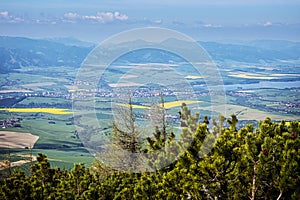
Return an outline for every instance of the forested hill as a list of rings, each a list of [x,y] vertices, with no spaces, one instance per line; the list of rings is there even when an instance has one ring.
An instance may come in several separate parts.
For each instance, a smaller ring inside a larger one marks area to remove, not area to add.
[[[189,110],[185,108],[182,112],[182,118],[189,118],[187,126],[191,130],[196,130],[192,134],[194,140],[183,154],[170,165],[158,170],[154,173],[133,173],[118,171],[105,166],[101,161],[95,160],[92,166],[87,167],[82,164],[75,165],[73,169],[69,171],[51,167],[46,156],[39,153],[37,161],[31,166],[31,176],[26,176],[23,171],[16,170],[9,176],[9,168],[6,169],[8,177],[0,180],[0,199],[136,199],[259,199],[280,199],[297,200],[300,196],[300,127],[299,122],[286,123],[282,120],[281,124],[273,122],[268,118],[259,123],[258,129],[254,130],[253,125],[250,124],[236,131],[237,118],[233,115],[227,122],[231,126],[225,129],[222,124],[226,118],[220,117],[219,122],[213,121],[214,127],[209,133],[206,123],[195,124]],[[147,147],[148,153],[158,149],[164,149],[177,142],[171,137],[167,138],[162,136],[169,135],[162,129],[155,132],[153,136],[147,139],[148,143]],[[203,155],[201,150],[205,138],[209,140],[217,139],[208,155]],[[157,158],[152,162],[163,162],[166,155]],[[170,156],[175,153],[172,148],[165,152]],[[186,131],[182,131],[182,138],[187,138]],[[117,156],[115,151],[111,156]],[[129,158],[123,157],[124,161]]]
[[[74,67],[78,68],[88,53],[92,50],[93,46],[85,47],[87,46],[77,46],[73,44],[67,44],[61,43],[55,40],[54,41],[39,39],[33,39],[18,37],[0,37],[0,72],[3,73],[9,72],[15,69],[18,69],[22,67],[29,67],[31,66],[44,67],[61,66]]]
[[[7,73],[20,68],[33,66],[40,67],[65,66],[78,68],[88,54],[96,45],[69,38],[64,39],[60,38],[48,39],[33,39],[18,37],[10,37],[0,36],[0,73]],[[300,42],[259,40],[240,44],[232,44],[216,42],[199,42],[209,54],[213,60],[218,61],[232,60],[242,62],[256,63],[264,61],[264,62],[280,60],[296,60],[300,59]],[[146,63],[148,62],[169,63],[170,61],[177,62],[179,57],[155,50],[148,50],[139,51],[138,53],[129,53],[123,57],[123,62],[136,63]]]
[[[268,61],[285,60],[296,60],[300,59],[300,43],[298,42],[283,41],[277,40],[254,40],[256,41],[246,42],[242,44],[234,44],[210,42],[199,42],[210,55],[214,59],[221,61],[227,60],[231,60],[243,62],[255,63],[263,61],[268,62]]]

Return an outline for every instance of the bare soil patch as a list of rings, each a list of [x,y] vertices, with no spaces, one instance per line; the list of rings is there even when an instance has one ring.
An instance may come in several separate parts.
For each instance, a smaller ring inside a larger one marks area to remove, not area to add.
[[[39,136],[33,135],[30,133],[15,132],[7,131],[0,131],[0,148],[18,148],[33,147],[37,140],[38,140]]]

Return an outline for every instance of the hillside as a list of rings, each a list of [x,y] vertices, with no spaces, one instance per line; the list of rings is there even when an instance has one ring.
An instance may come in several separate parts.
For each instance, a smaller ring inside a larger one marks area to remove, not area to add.
[[[269,62],[267,61],[286,60],[296,60],[300,59],[300,43],[296,42],[285,41],[267,40],[257,40],[244,44],[228,44],[212,42],[199,42],[210,55],[214,59],[221,61],[228,60],[232,60],[242,62],[256,63],[262,61]]]
[[[44,67],[59,66],[65,66],[78,68],[86,56],[91,51],[92,47],[86,47],[67,45],[53,41],[37,39],[31,39],[19,37],[0,37],[0,50],[1,54],[0,59],[0,72],[3,73],[11,72],[12,70],[30,66]]]
[[[93,48],[93,44],[70,38],[37,39],[33,39],[18,37],[6,37],[2,36],[0,39],[0,50],[1,54],[0,59],[0,72],[5,73],[24,67],[32,66],[41,67],[64,66],[78,68],[88,54]],[[218,61],[232,60],[240,62],[257,63],[262,61],[267,62],[279,60],[296,60],[300,59],[300,43],[287,41],[259,40],[241,44],[229,44],[213,42],[198,42],[209,53],[213,60]],[[131,52],[122,57],[118,62],[146,63],[150,61],[160,63],[178,62],[183,61],[176,56],[162,51],[146,49],[136,52]]]

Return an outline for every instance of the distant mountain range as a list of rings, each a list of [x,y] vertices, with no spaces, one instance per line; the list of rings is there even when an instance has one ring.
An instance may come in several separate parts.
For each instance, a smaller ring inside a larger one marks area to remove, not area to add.
[[[0,73],[7,73],[22,67],[34,66],[41,67],[64,66],[78,68],[88,54],[95,46],[94,44],[85,42],[71,38],[34,39],[18,37],[12,37],[0,36]],[[209,53],[213,60],[219,61],[230,60],[245,62],[255,63],[263,61],[290,60],[295,60],[300,59],[300,43],[298,42],[267,40],[259,40],[241,44],[229,44],[214,42],[198,42]],[[180,61],[177,56],[162,51],[152,50],[142,50],[135,53],[129,53],[122,57],[119,61],[138,63],[154,62],[161,63],[166,63]]]
[[[63,38],[45,38],[45,40],[46,40],[59,43],[69,46],[88,47],[94,47],[95,45],[94,43],[82,41],[75,38],[69,37],[65,37]]]
[[[36,39],[31,39],[19,37],[0,37],[0,72],[3,73],[9,72],[15,69],[18,69],[22,67],[33,66],[44,67],[59,66],[80,67],[80,65],[84,59],[92,49],[92,46],[88,47],[84,46],[67,45],[54,40],[55,41]]]
[[[247,62],[254,63],[262,61],[266,61],[266,62],[270,61],[281,60],[296,60],[300,59],[300,42],[296,42],[271,40],[258,40],[250,42],[243,44],[228,44],[212,42],[199,42],[210,55],[213,59],[221,61],[227,60],[231,60],[243,62]]]

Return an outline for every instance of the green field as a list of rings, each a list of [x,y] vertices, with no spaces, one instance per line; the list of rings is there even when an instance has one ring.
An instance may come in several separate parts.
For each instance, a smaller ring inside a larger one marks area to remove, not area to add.
[[[0,119],[18,118],[22,118],[21,124],[22,128],[7,128],[2,130],[18,132],[29,132],[40,137],[35,145],[33,151],[34,156],[39,152],[47,154],[52,165],[64,168],[72,168],[74,163],[83,162],[88,164],[92,162],[93,158],[83,146],[81,141],[76,135],[76,131],[73,122],[74,119],[72,113],[59,115],[40,111],[24,113],[20,112],[8,112],[3,109],[0,113]],[[17,91],[26,91],[30,90],[31,94],[21,101],[14,104],[13,108],[61,108],[72,109],[72,101],[70,99],[68,90],[73,89],[77,89],[72,87],[77,71],[72,68],[62,67],[55,67],[51,68],[51,72],[46,68],[29,67],[20,69],[18,73],[0,74],[0,90],[15,90],[15,93],[0,93],[5,98],[10,98],[15,96]],[[226,94],[227,103],[226,110],[223,114],[227,117],[234,113],[238,115],[240,123],[253,120],[261,120],[268,116],[275,120],[283,119],[290,120],[299,119],[300,108],[299,107],[299,89],[274,89],[261,88],[257,89],[239,89]],[[142,83],[154,77],[158,80],[164,80],[164,83],[176,83],[180,75],[173,70],[181,70],[180,77],[185,78],[188,84],[203,84],[203,80],[201,74],[192,74],[196,71],[187,65],[182,68],[175,66],[169,68],[165,68],[156,63],[153,70],[149,70],[141,76],[138,65],[129,68],[125,66],[113,67],[117,71],[109,70],[103,75],[106,85],[113,84],[120,82],[125,84]],[[76,104],[81,111],[90,110],[95,111],[97,117],[95,125],[94,115],[86,111],[84,124],[85,127],[95,127],[99,124],[102,131],[107,132],[110,125],[113,119],[111,112],[112,103],[110,98],[102,97],[95,97],[93,104],[87,104],[83,99]],[[224,82],[235,84],[258,82],[255,78],[261,79],[266,76],[282,80],[286,78],[282,72],[282,75],[276,72],[276,76],[264,73],[260,76],[256,76],[254,72],[245,75],[238,73],[234,76],[228,76],[238,69],[242,65],[239,63],[235,65],[226,63],[221,63],[227,68],[220,67],[220,71]],[[193,113],[200,112],[201,121],[204,115],[210,116],[213,110],[211,106],[214,105],[214,111],[222,111],[224,105],[219,105],[215,95],[212,99],[206,90],[200,93],[195,105],[192,99],[186,99],[187,103],[191,100],[189,107]],[[159,104],[161,100],[157,97],[153,98],[132,98],[136,113],[146,115],[149,113],[149,109],[143,109],[143,106],[151,107],[152,103]],[[165,99],[165,105],[168,115],[178,116],[178,111],[183,100],[179,100],[174,96],[167,96]],[[28,154],[28,149],[10,149],[12,162],[21,159],[25,159],[19,154]],[[0,149],[0,160],[6,156],[8,151],[7,149]],[[43,91],[45,94],[52,93],[65,94],[65,96],[42,96]],[[170,128],[176,129],[177,125],[173,122],[169,124]],[[244,64],[250,70],[259,66],[250,66]],[[276,66],[272,66],[273,69],[284,70]],[[145,119],[138,119],[141,123],[145,123]],[[143,65],[144,69],[148,68],[152,66]],[[213,113],[216,117],[218,113]],[[79,110],[72,110],[76,112]]]
[[[49,155],[49,159],[52,165],[57,166],[68,169],[73,167],[74,163],[84,162],[84,163],[88,164],[92,162],[93,158],[90,154],[82,145],[80,139],[76,137],[75,128],[72,124],[72,115],[57,115],[46,113],[9,113],[5,111],[1,111],[0,117],[4,119],[16,117],[22,118],[21,124],[22,128],[7,128],[2,130],[8,131],[21,132],[28,132],[33,134],[39,136],[38,140],[35,144],[33,148],[33,155],[37,155],[38,151]],[[17,154],[28,154],[28,149],[15,149],[16,153],[12,153],[12,158],[15,160],[19,158],[14,156]],[[15,151],[2,149],[1,151],[2,157],[9,151]],[[55,124],[48,123],[51,121],[55,123]],[[67,125],[67,123],[71,124],[71,125]]]

